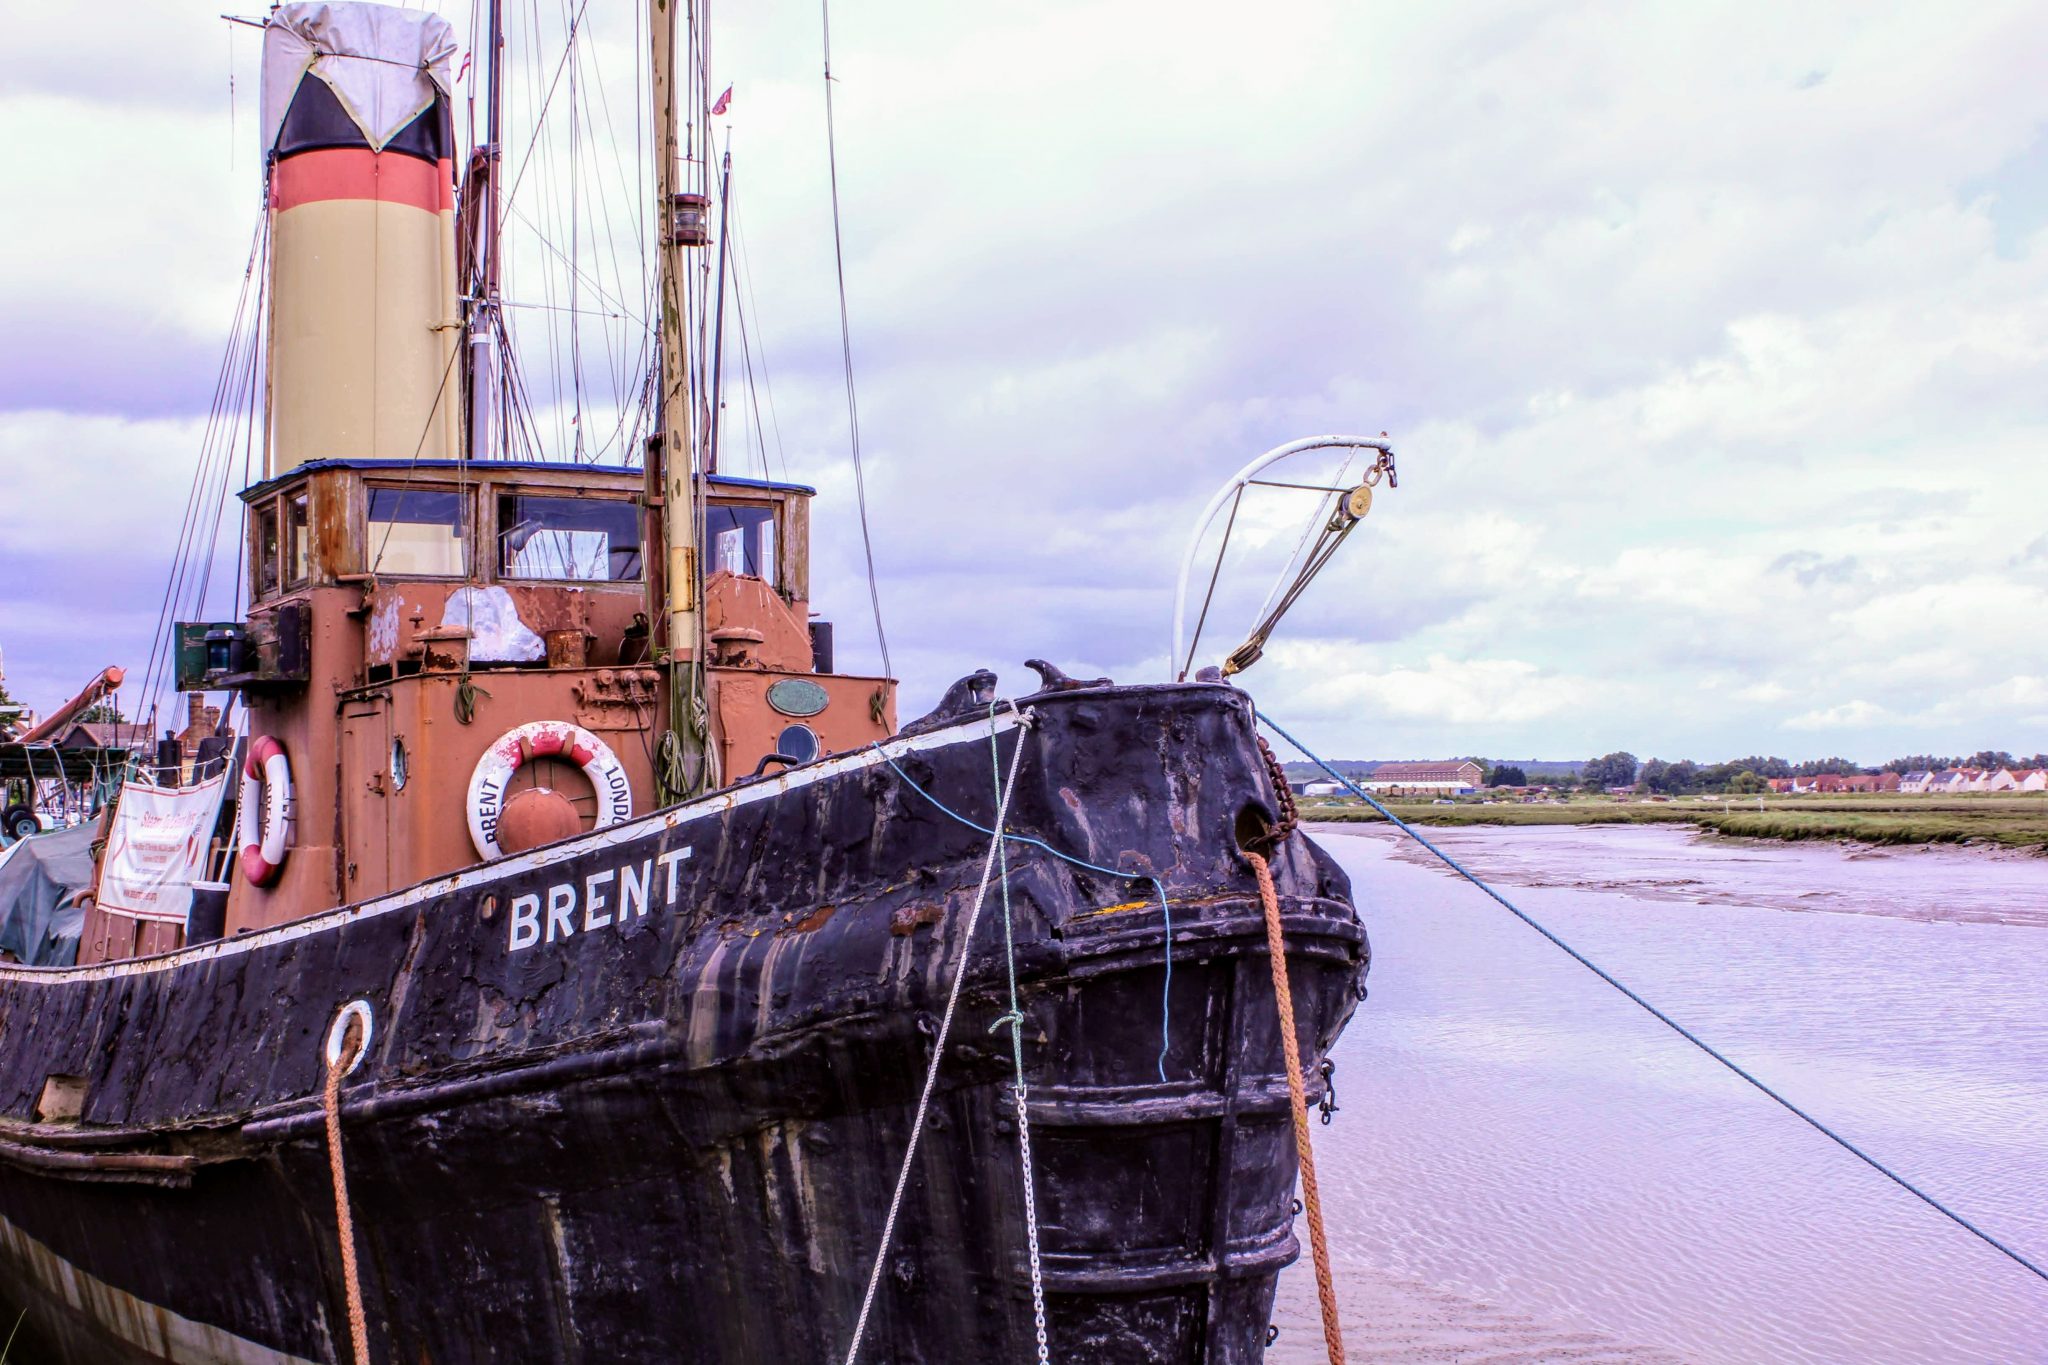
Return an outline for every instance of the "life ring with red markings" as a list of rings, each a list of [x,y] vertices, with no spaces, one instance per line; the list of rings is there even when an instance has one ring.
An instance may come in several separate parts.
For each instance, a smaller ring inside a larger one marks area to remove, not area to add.
[[[293,834],[293,791],[289,760],[280,742],[272,736],[260,736],[250,742],[241,776],[237,812],[237,839],[241,872],[253,885],[266,886],[275,881],[288,854]]]
[[[512,775],[531,758],[560,756],[578,764],[589,779],[597,796],[598,812],[593,828],[601,829],[632,817],[633,803],[628,774],[610,747],[589,731],[568,722],[535,721],[513,728],[491,744],[477,763],[468,789],[467,816],[473,843],[481,857],[493,860],[503,854],[497,838],[497,824],[506,804]]]

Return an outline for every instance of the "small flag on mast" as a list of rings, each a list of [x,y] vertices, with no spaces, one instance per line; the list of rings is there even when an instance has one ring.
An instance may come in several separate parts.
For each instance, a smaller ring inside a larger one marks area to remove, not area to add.
[[[712,106],[710,113],[714,116],[719,116],[727,113],[733,96],[733,88],[730,84]]]

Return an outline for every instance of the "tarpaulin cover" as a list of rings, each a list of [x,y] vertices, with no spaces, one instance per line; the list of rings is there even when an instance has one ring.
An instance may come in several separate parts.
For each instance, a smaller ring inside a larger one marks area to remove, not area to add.
[[[301,79],[308,73],[327,84],[374,151],[380,149],[433,103],[436,92],[453,95],[452,59],[458,48],[451,25],[438,14],[372,3],[295,3],[282,5],[271,15],[265,38],[261,90],[263,147],[273,148]]]
[[[83,908],[65,902],[91,885],[93,869],[90,847],[98,823],[89,823],[28,838],[0,852],[0,948],[30,966],[67,966],[75,963],[83,924]]]

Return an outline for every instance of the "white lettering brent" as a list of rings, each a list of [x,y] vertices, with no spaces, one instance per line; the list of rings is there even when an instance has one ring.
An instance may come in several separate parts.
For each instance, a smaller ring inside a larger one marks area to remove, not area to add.
[[[512,899],[508,930],[508,952],[521,952],[541,942],[550,943],[609,926],[622,926],[630,919],[645,918],[650,912],[655,868],[658,864],[665,872],[662,907],[673,908],[680,896],[679,863],[692,858],[693,848],[686,846],[638,862],[587,874],[581,884],[566,882],[549,884],[543,893],[524,893]],[[616,902],[609,894],[616,886]]]

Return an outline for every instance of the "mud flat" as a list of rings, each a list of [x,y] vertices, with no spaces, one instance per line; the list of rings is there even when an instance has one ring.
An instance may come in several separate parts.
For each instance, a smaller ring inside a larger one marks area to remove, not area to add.
[[[1385,826],[1352,825],[1321,832],[1353,877],[1376,952],[1370,994],[1336,1053],[1340,1114],[1313,1129],[1352,1360],[1960,1362],[2043,1360],[2048,1286],[1937,1216],[1685,1044]],[[2034,1258],[2048,1258],[2048,994],[2048,860],[1955,850],[1718,840],[1682,827],[1441,830],[1449,849],[1622,979],[1936,1195]],[[1312,1272],[1304,1258],[1281,1277],[1274,1361],[1322,1360]]]
[[[1704,799],[1687,798],[1665,801],[1577,798],[1562,802],[1520,802],[1390,803],[1390,808],[1407,823],[1443,827],[1480,826],[1545,827],[1576,825],[1690,825],[1732,838],[1790,841],[1844,841],[1882,846],[1963,845],[1988,851],[2013,850],[2048,855],[2048,796],[1897,797],[1881,796],[1797,797]],[[1304,813],[1316,821],[1382,823],[1384,818],[1359,801],[1348,799],[1304,806]]]
[[[1340,1266],[1340,1313],[1349,1361],[1457,1362],[1461,1365],[1532,1365],[1536,1362],[1574,1362],[1578,1365],[1676,1365],[1685,1358],[1666,1350],[1623,1343],[1602,1332],[1570,1328],[1414,1280],[1355,1265]],[[1266,1356],[1270,1365],[1319,1365],[1327,1359],[1312,1269],[1305,1259],[1281,1276],[1273,1321],[1282,1330]]]

